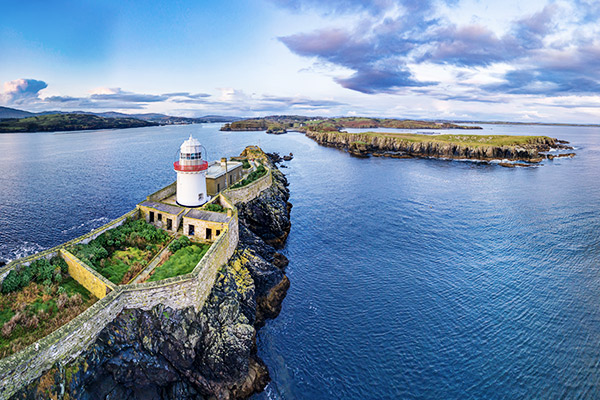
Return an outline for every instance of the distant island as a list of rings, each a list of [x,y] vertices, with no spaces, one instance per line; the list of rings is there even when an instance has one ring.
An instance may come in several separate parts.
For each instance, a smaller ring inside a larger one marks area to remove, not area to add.
[[[50,114],[46,115],[15,119],[8,119],[0,121],[0,133],[37,132],[71,131],[78,130],[105,129],[116,129],[140,127],[155,126],[159,125],[158,123],[132,118],[109,118],[85,114]]]
[[[383,118],[352,117],[329,118],[294,116],[269,116],[262,118],[246,119],[224,124],[220,131],[258,131],[265,130],[269,133],[284,133],[290,130],[305,132],[310,131],[340,131],[345,128],[357,128],[361,129],[382,128],[405,129],[483,129],[478,126],[459,125],[448,122],[424,121],[418,120]]]
[[[427,121],[357,117],[329,118],[317,118],[297,116],[270,116],[266,117],[242,120],[224,124],[220,131],[256,131],[265,130],[269,133],[281,134],[291,130],[305,133],[307,137],[322,145],[342,149],[355,156],[362,157],[376,156],[398,158],[411,158],[416,157],[477,160],[486,162],[499,159],[501,166],[507,167],[535,165],[545,159],[553,159],[559,157],[573,157],[575,153],[545,154],[552,149],[563,150],[572,149],[566,141],[543,136],[484,135],[462,134],[402,133],[392,132],[373,132],[351,133],[342,130],[346,128],[359,128],[363,129],[378,128],[411,129],[449,129],[466,130],[483,129],[478,126],[465,126],[443,121]]]

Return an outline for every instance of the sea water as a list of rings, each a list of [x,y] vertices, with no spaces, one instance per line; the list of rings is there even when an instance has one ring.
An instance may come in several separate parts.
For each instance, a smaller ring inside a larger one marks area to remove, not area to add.
[[[258,335],[259,354],[270,368],[272,382],[257,399],[435,399],[600,398],[600,128],[486,125],[484,130],[466,133],[547,135],[571,141],[577,157],[543,162],[540,167],[511,169],[479,163],[426,159],[353,158],[341,150],[322,147],[299,133],[267,135],[263,132],[218,132],[219,123],[66,133],[0,134],[0,259],[8,260],[45,249],[83,234],[131,210],[147,195],[175,180],[172,164],[180,143],[192,133],[207,147],[209,159],[238,154],[248,144],[260,145],[265,151],[294,152],[294,160],[284,163],[291,190],[292,228],[283,252],[291,261],[286,271],[292,283],[278,318],[268,322]]]

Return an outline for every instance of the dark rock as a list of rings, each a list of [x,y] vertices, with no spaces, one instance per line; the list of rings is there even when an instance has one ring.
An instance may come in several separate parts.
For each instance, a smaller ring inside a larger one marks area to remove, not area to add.
[[[60,363],[14,395],[13,399],[42,399],[51,398],[92,400],[101,399],[131,400],[136,399],[244,399],[264,389],[270,379],[266,365],[257,355],[256,331],[266,320],[277,316],[290,283],[283,271],[288,260],[265,240],[281,245],[290,229],[290,210],[288,184],[282,173],[273,169],[274,185],[253,201],[239,205],[240,229],[240,241],[236,251],[226,266],[219,271],[215,284],[203,308],[196,313],[193,307],[177,310],[159,305],[147,311],[138,309],[124,311],[100,333],[95,342],[74,360],[65,365]]]

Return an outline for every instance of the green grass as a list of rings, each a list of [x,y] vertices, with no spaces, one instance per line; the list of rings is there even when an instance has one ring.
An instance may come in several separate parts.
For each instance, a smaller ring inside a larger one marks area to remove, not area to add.
[[[153,226],[142,219],[137,220],[129,220],[124,224],[106,232],[87,244],[79,244],[72,247],[71,252],[106,278],[116,284],[123,284],[127,283],[146,266],[153,256],[159,252],[171,237],[166,232]]]
[[[85,302],[90,298],[91,294],[88,290],[71,277],[67,277],[69,278],[64,279],[60,285],[64,288],[69,296],[72,296],[76,294],[80,294]]]
[[[209,249],[210,245],[202,244],[195,244],[180,249],[173,254],[165,263],[155,269],[154,273],[149,277],[148,281],[157,281],[185,274],[191,272]]]
[[[138,271],[147,264],[147,260],[153,256],[153,251],[142,250],[134,247],[131,247],[124,250],[116,250],[113,254],[107,261],[104,268],[101,268],[99,271],[102,275],[112,282],[118,284],[127,282],[122,282],[125,276],[130,270],[132,266],[136,266]]]
[[[0,294],[0,358],[5,357],[18,351],[32,343],[46,336],[71,320],[98,300],[82,286],[64,272],[55,271],[61,274],[61,279],[45,280],[41,284],[32,279],[25,286],[11,292]],[[50,264],[58,266],[57,260],[53,259]]]
[[[232,189],[240,188],[246,186],[251,183],[262,177],[267,174],[267,169],[262,165],[260,165],[257,169],[249,174],[246,178],[230,187]]]
[[[473,147],[488,146],[521,146],[551,139],[545,136],[523,136],[501,135],[483,135],[461,134],[427,135],[419,134],[374,132],[370,132],[355,134],[341,133],[340,131],[339,135],[360,135],[362,140],[360,142],[371,141],[367,139],[375,137],[388,138],[393,138],[402,141],[416,143],[436,143],[460,145]]]

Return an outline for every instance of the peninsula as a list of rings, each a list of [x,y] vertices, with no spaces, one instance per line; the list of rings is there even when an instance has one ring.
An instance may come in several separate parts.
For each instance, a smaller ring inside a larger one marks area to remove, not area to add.
[[[285,274],[288,259],[276,249],[283,248],[291,226],[288,182],[276,166],[277,156],[266,154],[257,146],[249,146],[239,156],[208,162],[199,141],[190,136],[181,146],[179,160],[173,164],[178,180],[151,194],[130,212],[87,234],[55,247],[1,266],[0,271],[0,399],[45,398],[192,398],[243,399],[263,390],[270,378],[267,367],[257,354],[256,333],[267,319],[277,317],[290,283]]]
[[[408,129],[414,130],[418,129],[429,130],[435,129],[480,130],[480,126],[460,125],[442,121],[438,122],[410,120],[367,118],[363,117],[323,118],[316,118],[297,116],[269,116],[267,117],[243,120],[225,124],[220,131],[252,131],[265,130],[269,133],[284,133],[290,130],[301,132],[321,145],[342,149],[355,156],[361,157],[378,156],[400,158],[419,157],[489,161],[495,160],[522,161],[526,164],[513,164],[502,162],[501,166],[511,167],[516,166],[526,166],[541,162],[544,158],[553,159],[557,157],[573,157],[575,153],[545,154],[551,150],[569,150],[574,149],[565,141],[545,136],[483,135],[465,134],[437,134],[433,132],[414,133],[378,132],[348,133],[344,128],[366,129],[377,128]]]

